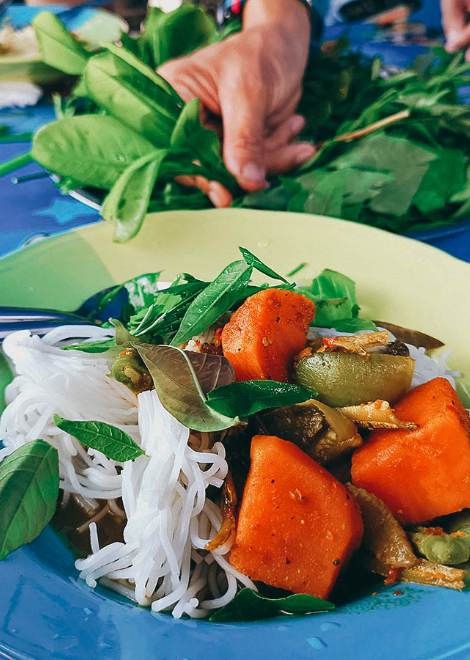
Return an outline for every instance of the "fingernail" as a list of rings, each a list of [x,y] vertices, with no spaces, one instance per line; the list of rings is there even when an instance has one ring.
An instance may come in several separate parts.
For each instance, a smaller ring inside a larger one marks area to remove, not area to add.
[[[265,181],[265,174],[262,168],[254,162],[251,162],[244,165],[241,170],[240,174],[242,179],[256,183],[261,183]]]
[[[290,130],[295,133],[297,133],[301,131],[305,124],[305,118],[299,115],[296,115],[291,118],[290,123]]]
[[[296,157],[296,162],[298,165],[302,164],[309,159],[314,155],[316,150],[313,145],[306,144],[299,148]]]
[[[452,52],[457,49],[456,48],[459,37],[459,33],[457,32],[449,32],[449,33],[446,40],[445,47],[448,52]]]

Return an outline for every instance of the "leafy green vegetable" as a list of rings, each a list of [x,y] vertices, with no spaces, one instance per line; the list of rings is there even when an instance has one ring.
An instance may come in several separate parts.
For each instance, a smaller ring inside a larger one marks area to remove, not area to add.
[[[209,621],[214,622],[245,621],[258,620],[277,616],[283,613],[294,614],[306,614],[324,611],[330,611],[335,608],[334,604],[328,601],[305,594],[294,594],[280,598],[270,598],[263,596],[248,588],[242,588],[231,602],[211,615]]]
[[[239,260],[231,263],[203,290],[189,306],[182,320],[179,328],[171,343],[174,346],[182,344],[206,329],[214,323],[239,300],[251,277],[252,269],[246,262]]]
[[[163,148],[169,145],[171,134],[180,111],[178,100],[166,90],[166,82],[162,85],[158,76],[150,69],[144,74],[141,69],[142,65],[140,62],[140,70],[121,57],[114,55],[116,50],[120,55],[123,49],[116,47],[114,52],[103,52],[90,59],[85,69],[83,78],[89,95],[95,103],[128,127],[149,140],[157,148]]]
[[[41,53],[43,61],[47,64],[68,74],[74,75],[78,75],[82,73],[90,55],[66,28],[57,16],[49,12],[42,12],[34,18],[32,22]]]
[[[240,247],[239,249],[246,263],[253,268],[273,279],[282,281],[287,284],[289,284],[288,280],[283,276],[279,274],[265,264],[257,257],[246,248]]]
[[[118,242],[125,242],[137,234],[144,220],[150,198],[159,173],[168,154],[166,150],[159,150],[145,155],[131,163],[117,180],[104,202],[102,213],[104,219],[113,222],[115,226],[114,238]]]
[[[114,339],[104,339],[106,340],[101,340],[89,342],[83,342],[79,344],[75,344],[64,346],[62,350],[77,350],[88,353],[100,353],[105,352],[110,349],[116,346]]]
[[[159,287],[161,272],[143,274],[127,280],[122,286],[128,291],[129,301],[135,312],[146,308],[154,302],[156,296],[160,291]]]
[[[236,424],[238,420],[218,413],[207,405],[206,398],[199,383],[188,353],[176,347],[140,344],[135,347],[152,377],[159,399],[166,410],[184,425],[195,430],[209,432],[223,430]]]
[[[2,461],[0,467],[0,559],[4,559],[11,552],[21,546],[32,541],[40,534],[51,519],[55,512],[59,491],[59,470],[57,449],[42,440],[36,440],[20,447]]]
[[[358,318],[360,308],[357,302],[356,293],[356,287],[354,281],[345,275],[330,269],[324,269],[312,282],[309,288],[302,287],[297,290],[314,300],[316,307],[314,325],[318,327],[334,328],[339,331],[350,332],[367,329],[376,329],[373,322]]]
[[[266,380],[255,380],[253,381],[237,382],[214,389],[207,395],[207,404],[219,413],[232,417],[247,417],[267,409],[294,405],[316,397],[317,393],[304,387],[289,383]]]
[[[86,446],[97,450],[104,454],[109,459],[121,462],[132,460],[144,454],[144,452],[127,433],[112,425],[98,421],[81,421],[67,420],[57,415],[54,415],[54,422],[58,428],[73,436]]]
[[[121,175],[133,162],[154,151],[152,144],[138,134],[123,125],[113,117],[101,115],[82,115],[75,117],[67,117],[46,125],[39,129],[33,140],[32,153],[33,158],[46,168],[62,176],[69,177],[82,184],[99,188],[110,189]]]

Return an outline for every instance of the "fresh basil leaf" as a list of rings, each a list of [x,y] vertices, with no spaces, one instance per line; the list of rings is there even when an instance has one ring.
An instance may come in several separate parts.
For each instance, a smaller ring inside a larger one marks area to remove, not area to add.
[[[84,79],[89,96],[100,106],[126,126],[151,141],[155,148],[164,148],[169,146],[171,134],[180,110],[176,98],[155,82],[157,75],[150,71],[148,77],[125,60],[108,51],[96,55],[89,60],[84,73]],[[115,47],[119,53],[123,50]]]
[[[50,521],[56,509],[59,490],[59,466],[57,449],[42,440],[36,440],[20,447],[2,461],[0,467],[0,559],[7,557],[9,553],[36,538]]]
[[[288,280],[283,276],[276,272],[268,266],[262,262],[259,258],[247,249],[242,247],[238,247],[246,263],[250,266],[262,273],[273,279],[282,281],[287,284],[289,284]]]
[[[79,344],[74,344],[68,345],[63,347],[63,350],[77,350],[88,353],[103,353],[116,346],[116,343],[114,339],[104,339],[106,340],[91,341],[83,342]]]
[[[32,150],[33,158],[46,168],[61,176],[70,177],[81,184],[110,190],[121,174],[135,161],[155,150],[152,144],[135,132],[125,126],[113,117],[101,115],[82,115],[73,117],[67,117],[43,126],[34,136]]]
[[[165,409],[186,427],[199,431],[209,432],[223,430],[236,424],[239,420],[218,413],[207,405],[206,398],[199,383],[190,358],[184,350],[170,346],[163,346],[143,344],[138,344],[135,348],[145,364],[153,380],[158,397]]]
[[[290,406],[316,397],[319,393],[295,384],[266,380],[254,380],[252,381],[237,382],[219,387],[208,393],[207,398],[207,404],[219,413],[232,417],[247,417],[267,409]]]
[[[141,228],[156,181],[168,152],[164,150],[152,152],[138,159],[129,165],[116,182],[104,201],[102,215],[104,219],[113,222],[115,227],[114,240],[118,242],[124,242],[135,236]]]
[[[235,379],[235,372],[231,364],[224,356],[206,353],[199,353],[192,351],[184,351],[190,361],[202,391],[206,394],[224,386],[230,385]]]
[[[66,28],[60,19],[55,15],[50,12],[41,12],[33,19],[32,23],[41,53],[42,59],[45,63],[70,75],[78,75],[82,73],[91,54],[84,49],[83,47]]]
[[[54,415],[54,422],[58,428],[73,436],[86,446],[101,452],[108,458],[115,461],[122,462],[133,460],[145,453],[127,433],[112,425],[98,421],[89,421],[67,420],[57,415]]]
[[[240,295],[250,280],[253,268],[241,260],[230,263],[196,298],[187,310],[179,328],[171,343],[173,347],[182,344],[212,325],[240,299]]]
[[[306,614],[333,610],[335,607],[333,603],[307,594],[294,594],[280,598],[270,598],[263,596],[248,588],[242,588],[231,602],[222,608],[214,612],[209,619],[212,622],[247,621],[264,619],[274,617],[284,613],[293,614]]]

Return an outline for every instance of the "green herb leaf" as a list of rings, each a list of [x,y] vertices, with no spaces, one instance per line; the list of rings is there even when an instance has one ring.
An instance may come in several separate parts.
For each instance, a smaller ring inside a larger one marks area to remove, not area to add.
[[[129,301],[136,313],[154,303],[155,298],[160,292],[159,286],[161,271],[160,272],[143,274],[128,280],[122,285],[126,288],[129,297]]]
[[[77,75],[82,73],[90,55],[66,28],[57,16],[49,12],[42,12],[33,19],[32,24],[37,38],[43,61],[47,64],[68,74],[73,75]]]
[[[207,404],[219,413],[232,417],[247,417],[267,409],[294,405],[316,397],[318,393],[314,391],[295,384],[266,380],[255,380],[251,381],[239,382],[219,387],[210,392],[207,397]]]
[[[209,620],[213,622],[244,621],[260,620],[277,616],[283,613],[294,614],[306,614],[324,611],[330,611],[335,608],[334,604],[328,601],[305,594],[294,594],[280,598],[270,598],[263,596],[248,588],[242,588],[230,603],[213,613]]]
[[[114,348],[116,344],[114,339],[106,339],[103,340],[83,342],[79,344],[74,344],[68,345],[63,347],[63,350],[77,350],[88,353],[100,353],[108,351],[110,349]]]
[[[74,117],[67,117],[46,125],[39,129],[33,140],[32,153],[33,158],[46,168],[61,176],[69,177],[83,185],[92,186],[96,188],[110,189],[121,175],[134,161],[154,151],[154,147],[150,142],[122,124],[113,117],[101,115],[83,115]]]
[[[0,467],[0,559],[4,559],[14,550],[36,538],[50,521],[56,509],[59,490],[59,470],[57,450],[43,440],[36,440],[20,447],[2,461]]]
[[[173,347],[182,344],[209,327],[214,323],[237,302],[249,281],[252,273],[252,267],[240,260],[231,263],[196,297],[187,310],[179,328],[171,343]]]
[[[314,325],[321,327],[331,327],[331,323],[341,320],[354,318],[358,316],[359,308],[357,304],[355,285],[354,281],[348,277],[336,271],[329,269],[325,269],[313,280],[309,289],[298,289],[313,299],[316,306]]]
[[[287,284],[289,284],[288,280],[283,276],[276,272],[264,263],[255,255],[247,249],[242,247],[238,247],[246,263],[250,266],[262,273],[273,279],[282,281]]]
[[[108,458],[115,461],[123,462],[132,460],[144,454],[144,452],[127,433],[112,425],[98,421],[81,421],[67,420],[57,415],[54,415],[54,422],[58,428],[73,436],[86,446],[101,452]]]
[[[130,164],[117,180],[104,202],[102,212],[103,218],[114,223],[115,227],[114,238],[117,242],[125,242],[137,234],[144,220],[150,198],[165,159],[169,153],[165,150],[150,152]]]
[[[101,107],[129,128],[151,141],[155,148],[169,147],[170,137],[181,108],[182,102],[167,90],[168,83],[160,81],[160,77],[150,69],[143,74],[142,69],[144,65],[131,54],[127,53],[126,59],[121,58],[124,49],[110,46],[114,50],[97,54],[88,61],[83,78],[90,97]],[[131,65],[128,61],[137,62],[139,67]]]
[[[135,348],[144,362],[153,380],[159,399],[166,410],[185,426],[194,430],[211,432],[226,429],[236,424],[238,420],[218,413],[207,405],[206,398],[199,383],[188,353],[172,346],[162,346],[143,344],[137,344]]]

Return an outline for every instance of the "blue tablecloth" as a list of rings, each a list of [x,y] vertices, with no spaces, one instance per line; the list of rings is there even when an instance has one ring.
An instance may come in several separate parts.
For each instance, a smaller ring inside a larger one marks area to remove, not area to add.
[[[13,251],[35,240],[68,230],[74,227],[99,221],[99,215],[81,203],[60,193],[49,178],[44,178],[14,185],[11,175],[0,179],[0,255]],[[422,36],[408,38],[400,43],[385,40],[376,34],[375,28],[369,25],[355,25],[347,29],[352,43],[361,46],[361,50],[371,55],[380,54],[389,63],[404,66],[423,50]],[[53,118],[52,106],[46,101],[33,108],[21,110],[0,110],[0,124],[9,125],[15,133],[32,131]],[[470,262],[470,222],[436,232],[419,238]],[[412,17],[412,22],[424,23],[428,29],[428,35],[435,36],[440,30],[440,18],[437,0],[424,0],[422,9]],[[29,150],[28,143],[0,144],[0,163]],[[29,22],[32,13],[39,10],[26,7],[13,7],[9,12],[18,28]],[[60,12],[72,28],[80,18],[81,9],[70,10],[64,13],[63,8],[55,7],[54,12]],[[328,28],[326,37],[333,37],[345,31],[344,26]],[[40,171],[38,165],[32,164],[19,171],[21,175]]]

